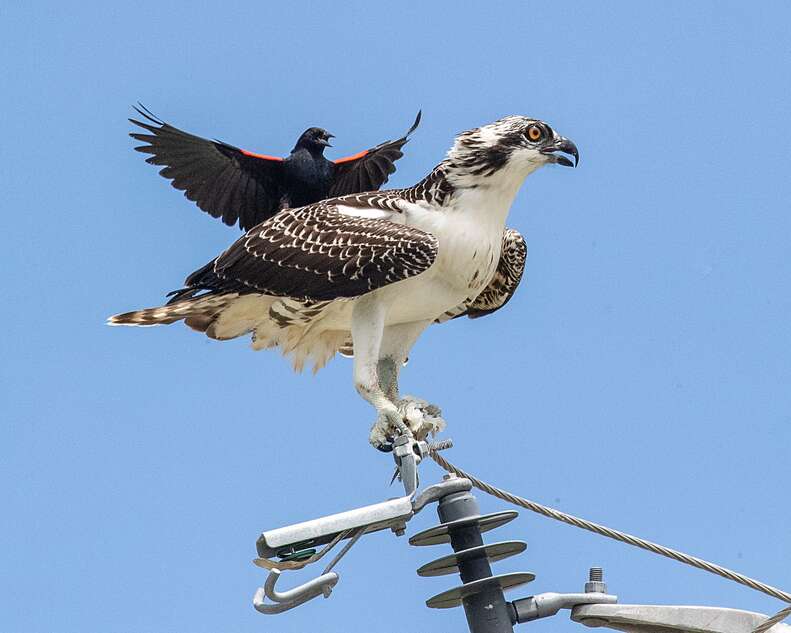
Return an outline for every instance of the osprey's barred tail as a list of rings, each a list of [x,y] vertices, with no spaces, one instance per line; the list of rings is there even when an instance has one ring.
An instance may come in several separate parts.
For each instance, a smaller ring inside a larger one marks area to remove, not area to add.
[[[108,325],[150,326],[173,323],[180,320],[185,319],[188,325],[192,325],[190,321],[203,321],[210,319],[239,295],[235,293],[218,295],[211,295],[188,299],[162,306],[133,311],[112,316],[108,320]]]
[[[108,325],[125,325],[142,327],[174,323],[182,319],[187,326],[217,340],[227,340],[252,333],[252,348],[258,350],[279,347],[283,354],[290,357],[295,370],[301,372],[306,362],[312,361],[314,373],[328,362],[345,342],[350,334],[343,331],[312,329],[313,321],[332,302],[320,302],[302,303],[298,301],[252,293],[227,292],[183,299],[167,305],[129,312],[113,316],[108,319]]]

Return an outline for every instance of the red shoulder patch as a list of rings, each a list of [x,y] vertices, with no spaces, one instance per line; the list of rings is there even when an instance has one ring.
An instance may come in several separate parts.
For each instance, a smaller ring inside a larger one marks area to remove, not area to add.
[[[342,158],[334,161],[335,164],[340,164],[357,160],[363,157],[369,153],[369,150],[365,150],[363,151],[351,156]]]
[[[251,157],[265,160],[278,161],[283,161],[284,159],[280,157],[266,155],[250,152],[246,150],[239,150],[243,155]]]

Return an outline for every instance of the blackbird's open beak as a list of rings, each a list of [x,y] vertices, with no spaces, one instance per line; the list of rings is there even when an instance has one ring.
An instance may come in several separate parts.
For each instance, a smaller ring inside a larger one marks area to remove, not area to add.
[[[334,138],[336,137],[332,134],[327,133],[322,139],[319,139],[318,143],[326,147],[332,147],[332,146],[329,141],[329,139]]]
[[[554,162],[561,165],[569,167],[576,167],[579,161],[579,153],[575,144],[570,140],[561,136],[557,136],[554,141],[553,144],[540,150],[540,153],[550,155]],[[567,154],[574,157],[574,163],[568,158],[561,154]]]

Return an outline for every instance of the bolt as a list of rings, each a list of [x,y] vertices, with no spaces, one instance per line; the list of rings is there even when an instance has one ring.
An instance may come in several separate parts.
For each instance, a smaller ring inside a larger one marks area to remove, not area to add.
[[[436,452],[448,449],[453,447],[453,440],[449,438],[448,439],[442,440],[432,443],[428,444],[428,450],[432,452]]]
[[[585,583],[585,593],[607,593],[607,588],[603,578],[603,568],[599,567],[591,567],[589,570],[589,581]]]

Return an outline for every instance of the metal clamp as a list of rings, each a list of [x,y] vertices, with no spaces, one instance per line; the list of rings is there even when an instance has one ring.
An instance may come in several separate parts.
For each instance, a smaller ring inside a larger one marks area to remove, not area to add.
[[[444,440],[436,443],[430,444],[422,440],[416,440],[410,435],[405,434],[398,437],[393,443],[393,455],[396,465],[396,470],[393,476],[393,481],[397,478],[403,483],[406,496],[414,495],[419,485],[418,464],[432,451],[440,451],[452,447],[453,443],[451,439]]]
[[[418,473],[417,466],[428,453],[428,446],[426,442],[415,440],[411,437],[406,435],[401,435],[393,442],[393,455],[396,465],[396,471],[393,478],[398,477],[403,484],[406,497],[414,494],[419,484]]]
[[[585,593],[562,593],[550,592],[539,594],[515,601],[510,604],[512,619],[516,624],[556,615],[560,609],[574,609],[582,605],[610,605],[617,604],[617,596],[607,593],[607,587],[604,580],[602,567],[592,567],[589,571],[589,578],[585,585]]]
[[[512,617],[515,622],[522,623],[556,615],[560,609],[571,609],[579,605],[596,604],[617,604],[617,596],[601,593],[565,593],[548,592],[513,601],[511,604],[513,611]]]

